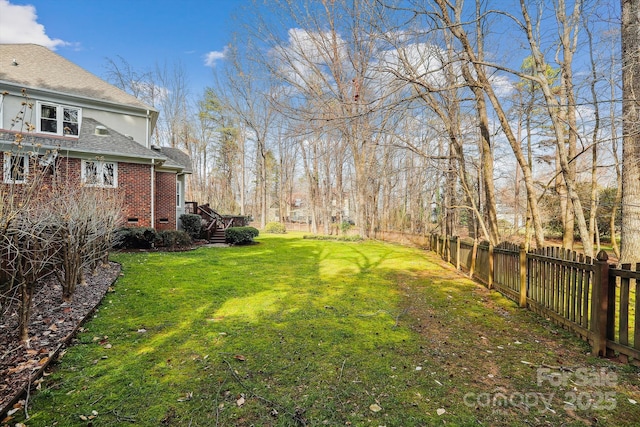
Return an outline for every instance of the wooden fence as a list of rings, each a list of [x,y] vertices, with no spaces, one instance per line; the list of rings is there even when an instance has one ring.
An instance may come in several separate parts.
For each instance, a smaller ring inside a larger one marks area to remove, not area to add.
[[[548,247],[526,252],[523,247],[508,243],[502,243],[494,247],[486,243],[478,243],[447,236],[431,235],[430,247],[445,260],[487,286],[497,290],[520,305],[550,319],[574,332],[591,343],[593,353],[600,356],[609,356],[616,354],[640,361],[640,314],[640,300],[635,298],[640,290],[640,264],[635,265],[625,264],[618,267],[609,264],[607,252],[601,251],[595,260],[578,253],[557,247]]]

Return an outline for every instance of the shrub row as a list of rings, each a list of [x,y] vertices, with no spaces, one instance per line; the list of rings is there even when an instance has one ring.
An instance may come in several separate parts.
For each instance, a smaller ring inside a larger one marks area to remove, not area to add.
[[[202,228],[202,216],[195,214],[181,214],[180,219],[181,223],[184,230],[192,239],[196,239],[200,237]]]
[[[350,242],[355,242],[365,240],[359,235],[345,235],[341,236],[333,235],[304,235],[303,238],[313,240],[330,240]]]
[[[159,232],[152,228],[146,227],[123,227],[116,231],[113,242],[113,247],[117,249],[149,249],[156,246],[171,249],[189,247],[192,243],[192,238],[187,232],[180,230],[165,230]]]
[[[259,235],[259,232],[256,228],[248,226],[243,227],[231,227],[225,230],[225,238],[228,243],[238,245],[243,244],[247,244],[253,242],[253,239]]]
[[[277,222],[271,222],[267,223],[264,230],[266,233],[275,234],[285,234],[286,232],[286,227],[284,224]]]

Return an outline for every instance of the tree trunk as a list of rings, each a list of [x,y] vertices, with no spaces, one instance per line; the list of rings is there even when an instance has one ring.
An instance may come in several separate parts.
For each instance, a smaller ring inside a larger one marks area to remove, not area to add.
[[[533,26],[524,0],[520,0],[521,8],[526,26],[527,37],[534,61],[536,73],[538,77],[537,81],[544,95],[547,110],[552,123],[556,139],[556,144],[560,168],[566,185],[569,198],[573,206],[573,211],[583,244],[585,255],[593,257],[593,244],[588,238],[589,232],[581,202],[579,198],[571,163],[572,159],[568,157],[572,147],[566,148],[564,133],[565,124],[558,116],[558,111],[562,108],[551,88],[546,74],[547,64],[538,44],[533,32]],[[571,67],[569,54],[561,70],[570,77],[570,72],[565,70]],[[563,52],[568,54],[570,50],[569,46],[563,45]],[[576,130],[570,129],[572,133]]]
[[[506,137],[523,172],[523,176],[527,193],[527,198],[530,205],[532,222],[534,229],[537,246],[544,247],[544,232],[540,215],[537,198],[537,193],[532,172],[523,155],[520,143],[516,138],[511,127],[511,124],[498,97],[492,87],[489,79],[484,70],[484,66],[477,60],[472,44],[463,28],[462,24],[458,22],[454,22],[448,14],[449,8],[448,2],[444,0],[434,0],[442,13],[443,22],[446,26],[461,43],[467,55],[474,66],[474,70],[476,73],[476,78],[489,99],[499,121],[502,127]]]
[[[20,342],[26,342],[29,338],[28,333],[29,321],[32,307],[33,287],[28,284],[26,280],[23,279],[20,286],[21,290],[20,320]]]
[[[622,23],[623,107],[623,153],[622,176],[622,217],[621,240],[621,252],[620,263],[635,263],[640,262],[640,98],[640,2],[633,0],[622,0]]]

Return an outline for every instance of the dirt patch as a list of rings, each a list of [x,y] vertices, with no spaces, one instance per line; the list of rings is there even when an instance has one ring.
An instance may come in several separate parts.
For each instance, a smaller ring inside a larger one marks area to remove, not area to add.
[[[82,322],[90,316],[119,275],[122,267],[116,263],[112,263],[99,269],[96,274],[86,273],[87,284],[78,286],[71,302],[66,304],[62,299],[62,287],[53,279],[40,285],[35,293],[29,331],[30,340],[26,343],[19,342],[18,323],[18,304],[10,302],[18,295],[8,296],[0,314],[0,408],[0,419],[4,415],[26,390],[31,382],[37,379],[48,365],[66,345],[77,331]]]

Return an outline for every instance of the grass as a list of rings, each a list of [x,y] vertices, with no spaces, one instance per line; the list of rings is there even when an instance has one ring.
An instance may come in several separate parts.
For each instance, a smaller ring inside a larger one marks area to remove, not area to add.
[[[538,317],[446,268],[437,258],[417,249],[373,242],[346,242],[302,239],[302,234],[260,236],[256,245],[225,248],[203,248],[183,253],[121,253],[113,257],[123,265],[123,275],[98,312],[29,402],[29,426],[87,426],[131,425],[222,426],[370,425],[375,426],[490,425],[639,425],[640,382],[637,368],[587,356],[588,346]],[[543,378],[538,385],[540,368],[559,375],[558,365],[572,367],[565,373],[566,385]],[[617,376],[606,385],[593,380],[598,372]],[[581,381],[580,373],[586,373],[591,381]]]

